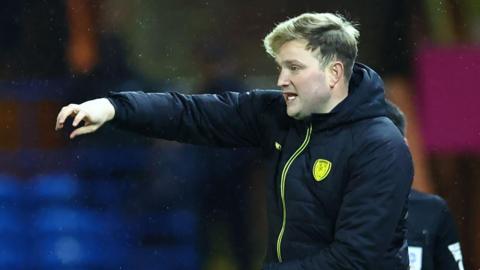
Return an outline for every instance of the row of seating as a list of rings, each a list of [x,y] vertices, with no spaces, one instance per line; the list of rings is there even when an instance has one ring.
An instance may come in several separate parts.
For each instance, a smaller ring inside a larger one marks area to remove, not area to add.
[[[0,175],[0,269],[199,269],[195,237],[196,219],[194,212],[184,209],[173,209],[166,211],[151,213],[128,213],[122,209],[122,201],[128,200],[128,184],[112,180],[81,180],[67,173],[58,173],[38,176],[28,180],[21,180],[9,175]]]

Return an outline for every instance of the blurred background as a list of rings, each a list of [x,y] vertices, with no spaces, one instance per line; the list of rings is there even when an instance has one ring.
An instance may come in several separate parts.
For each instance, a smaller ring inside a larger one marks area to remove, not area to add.
[[[145,138],[106,127],[95,134],[72,140],[67,139],[70,130],[54,132],[55,116],[62,106],[104,96],[110,91],[179,91],[185,93],[244,91],[256,88],[275,88],[276,74],[274,63],[262,49],[262,38],[279,22],[307,11],[338,12],[359,23],[360,33],[359,61],[372,66],[385,80],[388,96],[406,112],[408,120],[407,136],[415,159],[415,187],[422,191],[439,194],[446,199],[460,230],[465,269],[480,269],[480,205],[477,201],[480,191],[480,97],[476,80],[480,74],[480,0],[442,0],[402,1],[398,0],[330,1],[282,0],[256,1],[250,0],[234,1],[68,0],[2,0],[0,11],[0,269],[260,269],[265,247],[264,173],[260,155],[253,149],[210,149]]]

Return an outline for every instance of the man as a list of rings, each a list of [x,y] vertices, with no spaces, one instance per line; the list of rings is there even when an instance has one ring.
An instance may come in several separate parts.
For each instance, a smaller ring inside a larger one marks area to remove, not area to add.
[[[446,203],[441,197],[412,190],[409,199],[409,211],[407,225],[408,231],[407,235],[409,248],[410,270],[463,270],[463,262],[459,239],[454,220],[449,211]],[[387,101],[387,115],[394,123],[404,136],[406,123],[404,115],[398,107],[389,101]]]
[[[358,32],[352,24],[340,16],[327,13],[306,13],[281,23],[265,38],[264,44],[268,53],[275,58],[279,68],[278,85],[283,91],[259,90],[243,93],[227,93],[216,95],[183,95],[176,93],[149,93],[137,92],[113,93],[109,97],[66,106],[58,114],[56,129],[62,128],[66,118],[72,115],[74,128],[82,121],[86,123],[69,134],[71,138],[94,131],[109,120],[119,127],[146,135],[189,143],[229,147],[252,146],[263,148],[267,154],[272,175],[267,181],[268,189],[267,200],[268,207],[269,237],[264,269],[408,269],[408,254],[405,236],[407,200],[413,175],[411,156],[403,138],[391,121],[386,117],[383,84],[380,78],[373,70],[362,64],[356,64]]]

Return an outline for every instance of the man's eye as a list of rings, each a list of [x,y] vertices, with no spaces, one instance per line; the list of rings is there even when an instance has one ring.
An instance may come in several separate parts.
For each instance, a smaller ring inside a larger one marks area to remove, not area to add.
[[[292,66],[291,65],[290,70],[295,71],[297,71],[301,68],[298,66]]]

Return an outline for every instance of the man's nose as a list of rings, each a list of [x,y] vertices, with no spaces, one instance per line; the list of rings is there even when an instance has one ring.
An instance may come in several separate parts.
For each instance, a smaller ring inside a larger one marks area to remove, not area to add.
[[[281,71],[278,77],[277,84],[278,87],[287,87],[290,83],[290,81],[288,77],[285,73],[286,72]]]

